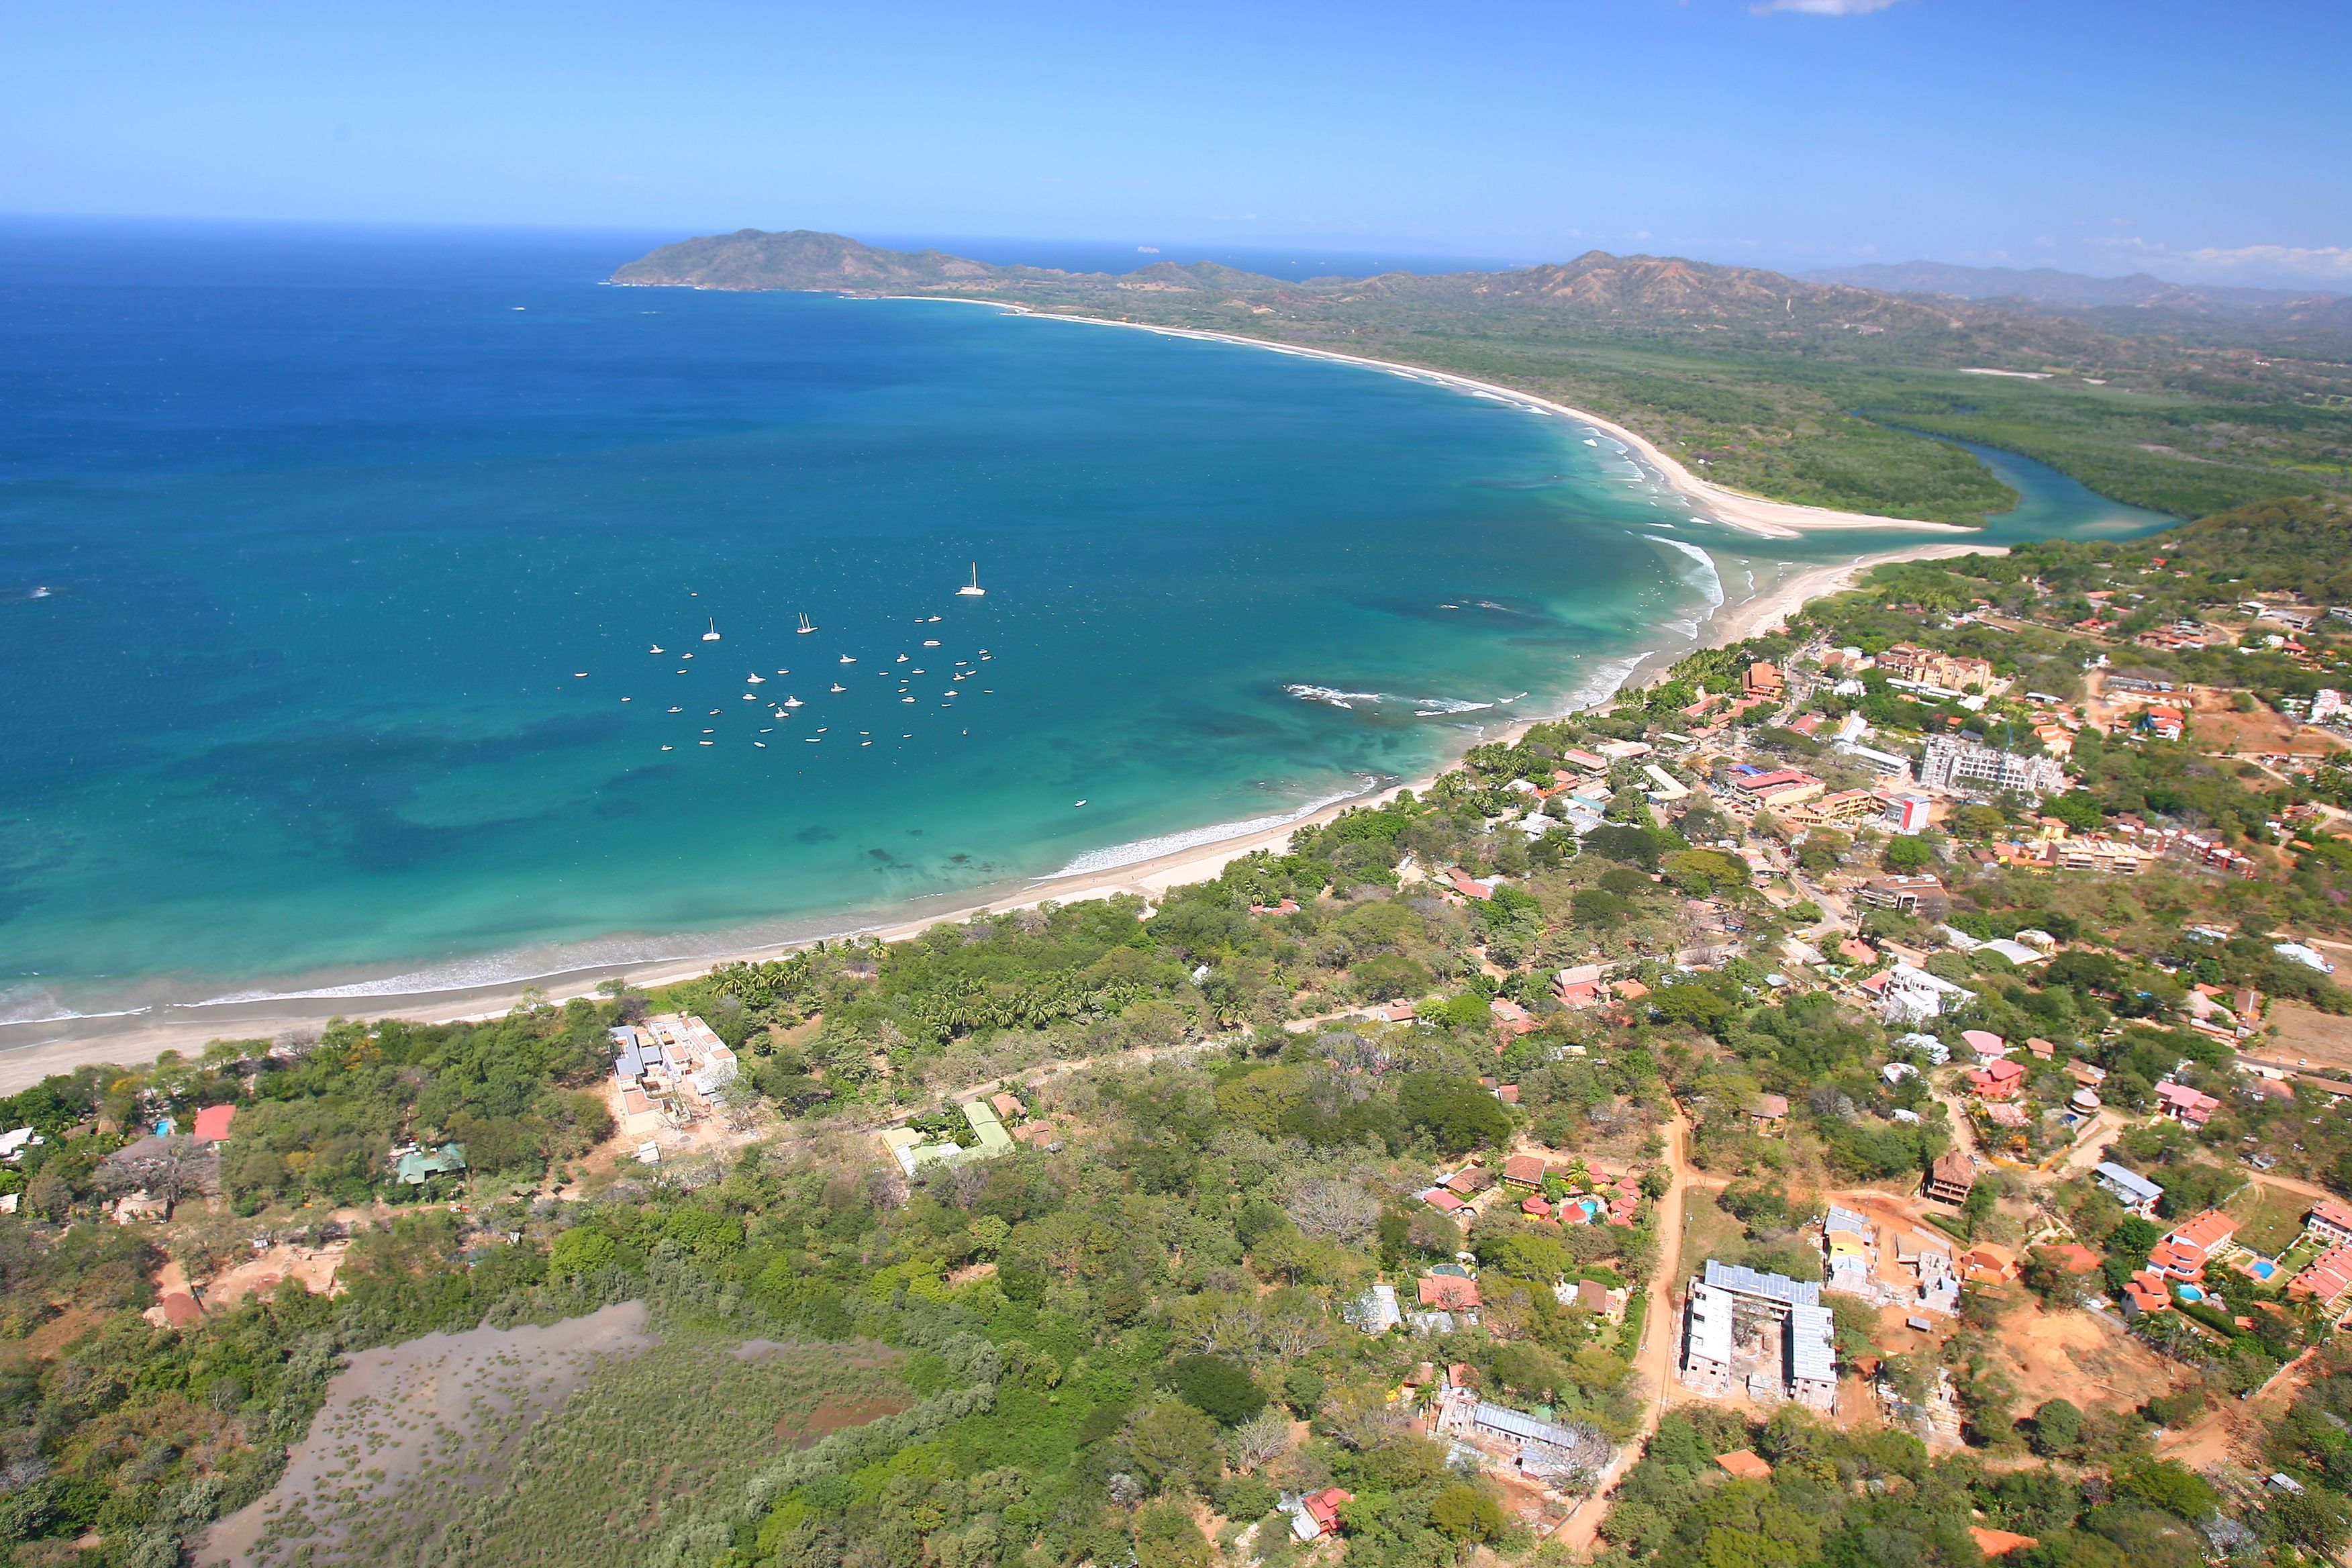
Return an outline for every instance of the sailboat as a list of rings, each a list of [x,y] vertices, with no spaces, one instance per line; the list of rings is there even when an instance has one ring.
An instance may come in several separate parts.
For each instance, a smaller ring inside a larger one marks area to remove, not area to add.
[[[972,565],[972,579],[970,584],[959,587],[955,592],[958,596],[984,596],[986,590],[978,585],[976,561]]]
[[[700,640],[709,641],[721,640],[721,635],[717,632],[715,626],[715,617],[709,620],[709,629],[702,636]]]
[[[799,623],[797,628],[797,632],[802,635],[813,633],[818,629],[805,613],[802,613],[799,616]]]

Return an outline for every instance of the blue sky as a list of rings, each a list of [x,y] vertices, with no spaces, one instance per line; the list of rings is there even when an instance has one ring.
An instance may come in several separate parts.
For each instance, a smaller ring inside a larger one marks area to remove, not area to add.
[[[854,233],[1028,236],[1160,244],[1296,245],[1555,260],[1597,247],[1791,268],[1915,258],[2352,289],[2352,126],[2341,75],[2352,53],[2352,4],[2111,4],[2102,0],[1558,0],[1538,4],[997,5],[514,4],[43,5],[4,0],[0,16],[0,212],[707,229],[808,226]]]

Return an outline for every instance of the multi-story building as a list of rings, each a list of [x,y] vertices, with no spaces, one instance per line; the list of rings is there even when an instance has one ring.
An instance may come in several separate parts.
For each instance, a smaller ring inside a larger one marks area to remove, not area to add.
[[[1964,691],[1972,685],[1990,689],[1995,677],[1989,660],[1955,655],[1900,643],[1877,657],[1877,668],[1891,679],[1927,685],[1952,691]]]
[[[1933,736],[1927,741],[1920,766],[1920,783],[1927,787],[1964,790],[1977,787],[1989,793],[2009,791],[2037,796],[2063,792],[2066,784],[2062,764],[2049,756],[2025,756],[1949,736]]]

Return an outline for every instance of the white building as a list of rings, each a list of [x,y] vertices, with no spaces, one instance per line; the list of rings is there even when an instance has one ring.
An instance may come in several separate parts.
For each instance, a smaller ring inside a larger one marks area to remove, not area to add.
[[[1976,998],[1976,993],[1900,961],[1888,973],[1881,1001],[1883,1020],[1891,1025],[1915,1025],[1938,1017],[1948,1009],[1955,1010]]]
[[[1886,797],[1882,820],[1892,832],[1914,836],[1926,830],[1929,825],[1931,804],[1927,796],[1906,793]]]
[[[1681,1379],[1689,1385],[1720,1395],[1741,1383],[1749,1395],[1766,1404],[1788,1398],[1822,1412],[1833,1411],[1835,1399],[1834,1332],[1831,1311],[1821,1304],[1821,1284],[1706,1260],[1703,1276],[1688,1281]]]
[[[1944,734],[1928,738],[1919,769],[1920,783],[1926,787],[1959,790],[1980,789],[1988,793],[2008,791],[2037,796],[2063,792],[2065,786],[2063,769],[2056,759],[2046,756],[2024,756]]]

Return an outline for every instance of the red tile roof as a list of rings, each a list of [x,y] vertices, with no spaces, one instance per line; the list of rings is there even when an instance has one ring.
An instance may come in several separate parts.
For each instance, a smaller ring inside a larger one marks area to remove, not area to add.
[[[227,1139],[237,1109],[233,1103],[200,1108],[194,1119],[192,1134],[197,1142],[214,1142]]]
[[[1508,1157],[1504,1163],[1503,1179],[1507,1182],[1532,1186],[1539,1184],[1546,1173],[1545,1163],[1540,1157],[1530,1154],[1517,1154]]]
[[[1425,1196],[1425,1201],[1432,1206],[1448,1214],[1461,1211],[1467,1206],[1461,1199],[1443,1187],[1432,1189]]]
[[[1986,1558],[1999,1558],[2011,1552],[2040,1545],[2037,1538],[2003,1530],[1972,1525],[1969,1531],[1979,1550]]]
[[[2292,1298],[2330,1300],[2352,1289],[2352,1246],[2337,1246],[2298,1272],[2289,1285],[2288,1293]]]
[[[2234,1218],[2218,1210],[2206,1210],[2173,1230],[2166,1239],[2186,1248],[2192,1248],[2201,1256],[2208,1255],[2234,1237],[2239,1224]]]
[[[1773,1473],[1771,1465],[1750,1449],[1740,1449],[1718,1456],[1715,1462],[1728,1474],[1741,1479],[1768,1479]]]
[[[1475,1309],[1480,1305],[1478,1288],[1475,1280],[1447,1275],[1423,1276],[1418,1282],[1418,1299],[1423,1307],[1450,1310]]]

